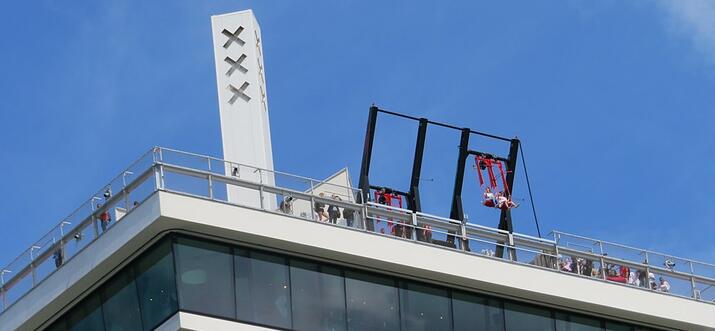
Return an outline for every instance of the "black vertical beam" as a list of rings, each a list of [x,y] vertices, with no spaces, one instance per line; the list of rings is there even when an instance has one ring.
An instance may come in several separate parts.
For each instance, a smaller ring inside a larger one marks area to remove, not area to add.
[[[374,105],[370,107],[365,140],[359,182],[359,187],[362,191],[362,193],[359,197],[359,203],[364,203],[369,201],[370,193],[369,173],[371,161],[371,157],[375,135],[376,124],[378,112],[378,108]],[[374,231],[374,225],[371,221],[366,221],[366,226],[369,231]]]
[[[506,164],[507,172],[506,178],[509,194],[513,194],[513,185],[514,181],[520,142],[517,138],[511,140],[510,149]],[[498,227],[499,229],[508,231],[509,233],[513,233],[513,227],[510,210],[508,209],[501,210],[500,221]],[[497,245],[496,250],[496,256],[502,259],[503,255],[504,246]],[[512,258],[515,258],[515,251],[512,251]]]
[[[428,122],[426,118],[420,118],[415,149],[412,171],[408,201],[408,208],[415,212],[421,211],[421,205],[419,188],[422,164],[424,152],[426,137]]]
[[[451,219],[458,220],[463,223],[465,222],[463,205],[462,200],[462,194],[465,170],[466,163],[469,152],[469,141],[471,130],[467,128],[463,128],[461,131],[461,135],[455,180],[450,217]],[[454,242],[454,236],[448,236],[447,241],[453,244]]]

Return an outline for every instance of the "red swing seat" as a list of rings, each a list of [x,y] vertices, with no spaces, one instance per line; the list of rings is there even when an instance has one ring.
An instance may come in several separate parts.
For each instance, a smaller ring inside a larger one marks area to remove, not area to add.
[[[516,207],[516,204],[512,201],[506,179],[504,166],[501,161],[493,158],[481,155],[476,155],[475,160],[476,164],[475,167],[477,171],[480,187],[484,187],[484,197],[482,204],[487,207],[507,210]],[[501,192],[504,194],[507,200],[503,202],[498,202],[496,198],[493,199],[487,198],[488,193],[494,197],[494,192]],[[499,188],[499,182],[494,170],[494,165],[498,169],[501,180],[502,191]],[[489,184],[485,183],[485,179],[482,173],[485,169],[487,178],[488,176]]]

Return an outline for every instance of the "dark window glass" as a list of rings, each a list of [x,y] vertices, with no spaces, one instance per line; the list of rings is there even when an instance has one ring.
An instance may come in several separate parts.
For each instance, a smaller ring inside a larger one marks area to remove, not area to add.
[[[348,330],[352,331],[368,331],[379,330],[383,331],[392,330],[400,330],[399,315],[399,307],[398,290],[393,279],[376,275],[353,271],[345,271],[346,282]]]
[[[411,282],[401,281],[400,296],[402,330],[447,331],[451,330],[451,311],[449,294],[446,289]]]
[[[85,299],[68,313],[66,321],[67,323],[67,330],[72,331],[85,331],[104,330],[103,318],[102,316],[101,301],[98,294],[94,294]]]
[[[633,329],[632,327],[626,324],[608,321],[606,321],[606,330],[609,331],[632,331]]]
[[[273,254],[265,253],[244,249],[239,249],[235,258],[236,268],[236,295],[238,302],[238,316],[241,320],[285,328],[291,328],[290,293],[289,272],[285,257]]]
[[[556,331],[599,331],[603,330],[601,326],[601,321],[598,319],[581,315],[569,314],[562,312],[555,312],[556,322]]]
[[[453,291],[452,295],[453,297],[452,304],[453,308],[454,328],[455,331],[481,331],[504,330],[504,313],[499,300],[481,297],[463,292]]]
[[[130,270],[124,270],[118,274],[106,284],[100,293],[102,300],[102,309],[105,323],[108,331],[136,331],[142,329],[141,319],[135,283],[131,277]]]
[[[293,330],[318,330],[337,331],[346,329],[345,294],[344,278],[340,274],[340,270],[336,268],[299,260],[290,260],[290,277],[293,319]]]
[[[178,308],[176,292],[175,274],[173,261],[173,257],[171,253],[171,242],[165,239],[163,242],[155,246],[135,262],[134,266],[136,278],[135,280],[138,290],[144,330],[149,330],[154,328],[161,322],[176,312]]]
[[[549,331],[554,330],[554,321],[551,317],[551,311],[547,309],[529,305],[525,305],[509,302],[504,302],[505,318],[506,331],[532,330],[535,331]]]
[[[51,325],[51,326],[44,330],[45,331],[64,331],[68,330],[66,328],[65,322],[63,318],[60,318],[60,319]]]
[[[231,248],[220,244],[179,237],[176,243],[174,252],[176,256],[177,282],[180,308],[188,311],[228,318],[235,318],[235,306],[233,272],[233,260]]]

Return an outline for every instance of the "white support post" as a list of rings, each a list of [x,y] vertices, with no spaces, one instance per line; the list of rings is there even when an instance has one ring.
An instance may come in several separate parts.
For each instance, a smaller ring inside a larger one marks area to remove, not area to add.
[[[601,274],[601,278],[606,281],[607,277],[606,271],[607,273],[604,257],[603,243],[599,240],[598,242],[600,250],[600,256]]]
[[[272,146],[271,140],[261,31],[257,21],[251,9],[227,14],[212,16],[212,26],[222,143],[224,159],[247,166],[270,170],[261,181],[268,186],[274,186]],[[229,186],[227,190],[227,200],[231,203],[257,207],[261,204],[257,200],[258,192],[248,188]],[[266,209],[276,209],[275,194],[266,193]],[[248,173],[243,179],[259,182],[254,173]],[[231,175],[231,169],[226,169],[226,175]]]

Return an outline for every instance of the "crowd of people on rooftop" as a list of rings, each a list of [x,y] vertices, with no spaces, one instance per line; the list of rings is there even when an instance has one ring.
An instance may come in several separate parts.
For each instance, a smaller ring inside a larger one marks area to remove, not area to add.
[[[558,260],[558,268],[562,271],[598,278],[604,278],[609,281],[621,283],[667,293],[671,292],[671,285],[663,276],[659,277],[657,282],[655,273],[644,270],[634,270],[624,265],[619,265],[607,263],[599,268],[594,261],[583,257],[568,256],[566,257],[560,256]]]

